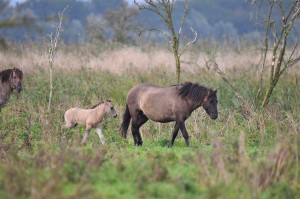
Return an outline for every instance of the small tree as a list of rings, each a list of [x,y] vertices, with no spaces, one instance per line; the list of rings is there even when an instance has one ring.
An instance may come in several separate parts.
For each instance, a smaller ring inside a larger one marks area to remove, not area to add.
[[[138,9],[130,6],[125,2],[121,2],[119,6],[113,9],[109,9],[102,15],[90,15],[87,19],[87,32],[88,36],[91,41],[99,41],[102,43],[107,41],[111,38],[112,41],[118,43],[125,43],[125,44],[134,42],[134,33],[137,31],[139,23],[136,17],[138,13]]]
[[[16,28],[20,27],[31,28],[37,28],[36,20],[34,16],[29,12],[21,12],[24,10],[20,10],[23,8],[13,8],[9,6],[9,1],[7,0],[3,0],[5,1],[0,1],[0,13],[2,17],[1,16],[0,23],[0,29],[9,28]],[[6,44],[5,38],[4,38],[0,36],[0,46],[7,47]],[[15,11],[17,12],[12,12]]]
[[[260,82],[255,101],[257,106],[258,106],[260,100],[262,101],[260,107],[265,108],[268,104],[273,91],[277,84],[282,74],[290,67],[300,60],[300,56],[295,54],[298,43],[297,41],[292,48],[291,52],[287,53],[289,34],[292,30],[296,21],[299,20],[300,12],[300,0],[260,0],[258,1],[254,0],[249,2],[253,5],[257,5],[264,10],[268,10],[267,15],[262,17],[265,24],[264,49],[262,62],[261,67],[261,71]],[[266,86],[264,86],[264,74],[267,69],[266,66],[266,58],[269,51],[271,51],[272,55],[272,62],[269,68],[269,80]],[[270,42],[273,42],[273,47],[268,46]]]
[[[53,91],[53,70],[54,54],[56,50],[60,36],[62,24],[63,18],[63,14],[68,7],[68,5],[61,13],[59,12],[58,14],[59,22],[57,26],[56,27],[56,32],[54,38],[51,32],[49,36],[48,34],[50,40],[49,47],[49,54],[48,58],[49,64],[49,75],[50,81],[49,79],[50,88],[49,93],[48,108],[48,112],[50,112],[51,108],[52,95]]]
[[[135,17],[138,13],[137,9],[133,7],[130,7],[126,2],[122,2],[119,7],[107,11],[104,16],[107,22],[107,28],[112,30],[113,36],[113,40],[114,42],[125,43],[129,43],[135,40],[133,40],[134,31],[138,29],[138,22],[136,18]]]
[[[188,0],[185,0],[185,7],[183,16],[178,31],[175,30],[173,18],[173,9],[175,0],[144,0],[143,5],[134,0],[134,3],[138,6],[140,10],[147,10],[154,13],[159,16],[161,20],[167,29],[167,31],[161,29],[157,27],[146,28],[140,32],[143,32],[144,30],[157,31],[161,32],[167,39],[171,46],[172,51],[175,59],[177,83],[181,82],[180,81],[181,65],[181,61],[180,59],[182,55],[187,48],[190,44],[195,42],[197,38],[197,33],[191,27],[191,30],[195,35],[194,39],[189,41],[184,47],[180,49],[180,41],[182,33],[182,29],[186,19],[188,11]]]

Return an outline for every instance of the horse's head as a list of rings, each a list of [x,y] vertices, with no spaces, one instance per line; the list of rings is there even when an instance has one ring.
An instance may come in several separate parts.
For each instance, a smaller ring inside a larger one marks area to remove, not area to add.
[[[9,80],[10,86],[12,89],[16,89],[19,94],[22,90],[22,85],[23,73],[20,69],[16,68],[14,68],[10,74]]]
[[[106,112],[110,115],[115,118],[117,117],[117,113],[116,110],[115,110],[113,105],[111,101],[109,100],[108,100],[105,102],[107,106],[106,107]]]
[[[217,90],[214,90],[216,91],[210,89],[207,95],[204,100],[204,101],[202,105],[206,112],[210,117],[210,118],[214,120],[217,119],[218,115],[217,103],[218,103],[217,97],[216,92],[217,94]]]

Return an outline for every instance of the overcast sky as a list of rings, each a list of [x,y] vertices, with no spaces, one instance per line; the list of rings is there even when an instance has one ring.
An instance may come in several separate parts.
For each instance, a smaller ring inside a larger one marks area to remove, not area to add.
[[[20,3],[25,1],[27,0],[11,0],[11,5],[15,5],[18,1]],[[126,0],[127,2],[131,3],[134,1],[132,0]],[[87,0],[80,0],[83,1],[89,1]]]

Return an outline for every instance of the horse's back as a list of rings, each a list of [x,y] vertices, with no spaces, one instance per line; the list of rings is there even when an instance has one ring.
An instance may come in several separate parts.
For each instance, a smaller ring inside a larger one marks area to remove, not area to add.
[[[136,110],[140,110],[150,119],[156,121],[160,121],[160,122],[172,120],[174,119],[174,114],[173,110],[178,101],[177,95],[178,86],[164,87],[159,87],[154,85],[148,84],[139,84],[130,90],[127,96],[127,103],[132,115]]]

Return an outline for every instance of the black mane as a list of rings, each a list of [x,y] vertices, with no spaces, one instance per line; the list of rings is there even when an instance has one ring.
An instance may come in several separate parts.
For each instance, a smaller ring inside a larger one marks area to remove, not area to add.
[[[192,100],[196,102],[200,102],[204,100],[207,95],[208,97],[211,90],[212,89],[209,89],[196,83],[189,82],[185,82],[187,83],[182,84],[180,88],[179,89],[179,96],[183,97],[184,99],[188,99]]]
[[[5,70],[1,72],[0,73],[2,83],[8,81],[11,73],[12,71],[12,69],[8,69],[6,70]]]
[[[105,103],[106,102],[111,102],[111,100],[105,100],[103,101],[102,101],[97,104],[93,106],[88,108],[89,109],[93,109],[100,105],[101,104]]]
[[[10,76],[13,71],[13,69],[7,69],[5,70],[0,72],[0,76],[2,84],[3,82],[7,82],[8,81]],[[18,77],[22,79],[23,77],[23,73],[20,69],[16,68],[15,71],[18,76]]]

